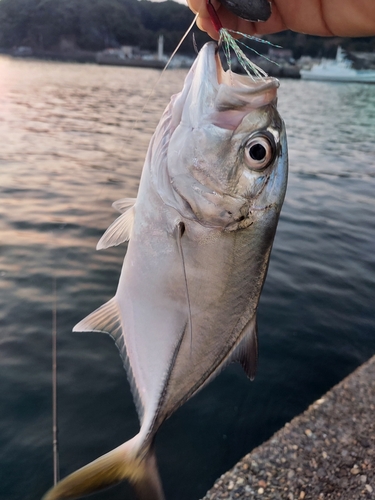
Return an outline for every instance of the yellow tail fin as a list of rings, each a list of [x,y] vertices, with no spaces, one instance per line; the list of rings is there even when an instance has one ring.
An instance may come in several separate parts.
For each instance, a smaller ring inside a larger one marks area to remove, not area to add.
[[[161,483],[157,469],[155,456],[152,448],[150,448],[146,455],[138,456],[137,452],[139,448],[137,436],[122,445],[73,473],[61,481],[44,495],[42,500],[63,500],[79,498],[125,480],[129,481],[133,487],[139,500],[164,500],[164,496]]]

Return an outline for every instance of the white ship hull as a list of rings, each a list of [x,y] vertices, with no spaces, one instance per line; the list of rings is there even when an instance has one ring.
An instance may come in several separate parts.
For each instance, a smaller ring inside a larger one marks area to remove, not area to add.
[[[349,74],[340,74],[336,72],[331,71],[321,71],[321,72],[310,70],[301,70],[300,73],[302,79],[309,80],[327,81],[346,82],[369,83],[375,83],[375,71],[366,70],[358,71],[353,70],[353,73]]]
[[[345,57],[345,53],[339,46],[335,60],[324,60],[319,64],[314,65],[310,70],[300,70],[301,79],[310,80],[341,82],[371,83],[375,83],[375,70],[357,70],[352,67],[352,62]]]

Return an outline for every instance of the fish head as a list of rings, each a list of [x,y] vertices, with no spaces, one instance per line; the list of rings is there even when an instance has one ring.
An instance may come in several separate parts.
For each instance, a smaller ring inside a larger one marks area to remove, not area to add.
[[[284,123],[277,110],[277,90],[279,83],[277,79],[268,77],[255,78],[224,71],[214,43],[209,41],[201,50],[186,79],[184,89],[175,101],[174,117],[175,127],[169,142],[167,168],[171,186],[174,191],[176,202],[175,208],[186,218],[195,220],[206,226],[231,231],[251,225],[261,212],[268,210],[279,213],[284,199],[287,181],[287,147]]]

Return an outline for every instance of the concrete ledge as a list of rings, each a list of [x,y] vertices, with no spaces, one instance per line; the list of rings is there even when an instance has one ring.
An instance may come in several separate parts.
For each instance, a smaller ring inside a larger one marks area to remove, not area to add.
[[[255,500],[307,500],[338,499],[342,500],[375,499],[375,356],[374,356],[307,409],[305,412],[288,423],[269,440],[244,457],[233,469],[222,476],[207,493],[203,500],[233,499],[251,498]]]

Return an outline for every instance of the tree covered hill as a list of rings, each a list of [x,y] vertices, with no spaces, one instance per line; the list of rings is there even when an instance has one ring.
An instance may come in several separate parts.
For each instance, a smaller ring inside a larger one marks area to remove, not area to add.
[[[187,7],[170,0],[159,3],[144,0],[0,0],[0,47],[7,48],[24,45],[37,49],[58,49],[64,39],[77,49],[90,50],[99,50],[109,47],[117,47],[123,45],[137,45],[144,49],[156,50],[157,35],[164,34],[166,51],[172,51],[192,21],[193,15]]]
[[[155,51],[158,35],[163,34],[165,42],[165,52],[172,52],[193,19],[193,14],[186,6],[170,0],[158,3],[147,0],[0,0],[0,49],[11,49],[18,46],[27,46],[39,50],[58,50],[64,48],[98,51],[110,47],[118,47],[122,45],[135,45],[145,50]],[[375,51],[375,38],[337,39],[306,36],[288,31],[267,37],[271,42],[293,50],[295,59],[303,55],[334,57],[337,45],[341,44],[346,50]],[[206,35],[195,29],[198,48],[208,39]],[[182,52],[194,52],[191,37],[181,47]],[[262,53],[269,51],[267,45],[249,43]]]

